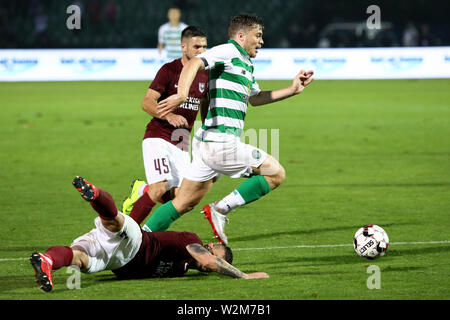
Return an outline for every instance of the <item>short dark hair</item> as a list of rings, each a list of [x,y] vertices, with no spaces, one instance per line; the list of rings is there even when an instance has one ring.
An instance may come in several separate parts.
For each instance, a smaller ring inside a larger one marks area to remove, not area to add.
[[[258,16],[254,14],[240,14],[231,18],[231,19],[228,26],[228,34],[231,39],[239,30],[252,28],[256,25],[258,25],[262,27],[260,28],[264,28],[264,26],[263,19]]]
[[[230,264],[232,264],[233,260],[233,254],[231,248],[227,246],[224,246],[225,250],[225,253],[224,260]]]
[[[197,26],[189,26],[182,30],[181,39],[187,38],[198,37],[207,37],[206,33],[199,27]]]

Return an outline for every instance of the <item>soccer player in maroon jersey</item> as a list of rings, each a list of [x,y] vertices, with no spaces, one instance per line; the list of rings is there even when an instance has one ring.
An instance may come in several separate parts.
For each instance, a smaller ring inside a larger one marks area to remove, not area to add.
[[[220,244],[208,244],[204,245],[196,234],[189,232],[177,232],[173,231],[159,232],[148,232],[142,229],[133,219],[117,210],[114,201],[108,192],[95,186],[78,175],[73,181],[74,186],[85,200],[89,202],[98,215],[95,221],[96,228],[74,240],[71,246],[52,246],[45,253],[35,252],[30,255],[30,262],[34,269],[37,283],[44,291],[49,292],[53,289],[52,272],[64,266],[76,265],[82,272],[93,273],[110,269],[119,278],[175,277],[184,275],[188,269],[194,269],[204,272],[209,272],[213,271],[236,278],[267,278],[268,274],[261,272],[246,274],[231,265],[232,261],[232,252],[230,248]]]
[[[122,211],[129,214],[138,224],[142,223],[157,202],[165,202],[173,198],[177,189],[181,183],[183,175],[190,162],[190,156],[188,150],[191,131],[198,113],[202,106],[207,109],[208,101],[207,97],[209,76],[208,71],[202,71],[196,74],[189,92],[186,102],[176,110],[162,117],[157,116],[156,109],[158,102],[177,92],[177,83],[183,66],[191,59],[206,50],[207,43],[206,34],[199,28],[195,26],[189,26],[183,30],[181,38],[182,57],[164,65],[158,71],[145,96],[142,103],[142,109],[154,118],[147,125],[142,144],[142,148],[147,185],[143,186],[143,182],[135,181],[133,185],[132,195],[124,201]],[[139,194],[139,199],[137,187],[141,187]]]

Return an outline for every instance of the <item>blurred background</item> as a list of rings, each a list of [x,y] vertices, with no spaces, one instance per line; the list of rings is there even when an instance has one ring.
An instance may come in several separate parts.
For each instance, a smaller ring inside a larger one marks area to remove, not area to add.
[[[450,60],[450,0],[184,0],[0,0],[0,182],[1,225],[0,240],[0,299],[36,300],[44,297],[33,281],[33,274],[28,261],[30,253],[57,244],[66,244],[92,228],[93,213],[74,191],[71,181],[74,176],[83,175],[109,191],[121,209],[121,200],[129,194],[131,180],[145,178],[141,146],[145,128],[151,117],[141,109],[142,100],[157,72],[166,61],[157,49],[158,28],[166,23],[169,6],[181,8],[181,22],[202,27],[208,33],[208,48],[227,41],[227,27],[230,17],[242,12],[259,14],[265,21],[264,46],[252,61],[260,89],[269,90],[288,87],[299,70],[314,70],[316,81],[300,96],[278,102],[274,106],[247,108],[245,141],[259,139],[257,146],[275,156],[286,169],[287,178],[279,190],[233,213],[227,233],[233,248],[259,248],[268,250],[236,250],[236,262],[239,267],[269,272],[271,278],[256,285],[199,275],[176,281],[153,279],[115,282],[111,274],[83,275],[81,290],[67,290],[64,285],[69,276],[62,269],[53,279],[58,288],[47,298],[77,300],[108,299],[182,300],[189,299],[268,299],[441,300],[450,298]],[[352,237],[358,228],[372,222],[385,228],[392,242],[387,256],[375,262],[383,270],[381,290],[367,290],[367,260],[361,260],[352,249]],[[202,206],[222,198],[242,183],[241,179],[222,178],[195,209],[174,224],[171,230],[196,232],[203,241],[211,241],[211,228],[199,213]],[[81,29],[68,30],[66,9],[73,4],[81,7]],[[381,10],[381,29],[367,29],[367,7],[377,5]]]
[[[172,5],[180,8],[182,12],[181,20],[189,25],[198,25],[208,33],[208,47],[223,43],[228,39],[226,29],[230,17],[241,12],[256,13],[265,20],[264,48],[326,48],[432,46],[448,46],[450,42],[450,1],[418,0],[337,1],[333,0],[257,0],[237,1],[181,0],[167,1],[145,0],[16,0],[12,1],[0,0],[0,48],[155,48],[157,44],[157,33],[159,26],[167,21],[167,11]],[[381,9],[382,29],[367,32],[366,21],[370,14],[366,13],[367,6],[377,4]],[[73,3],[81,7],[81,30],[67,30],[66,25],[67,14],[65,9]]]

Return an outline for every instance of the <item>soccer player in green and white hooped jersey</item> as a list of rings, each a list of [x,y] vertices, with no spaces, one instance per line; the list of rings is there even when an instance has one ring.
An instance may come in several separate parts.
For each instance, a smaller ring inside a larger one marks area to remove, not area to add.
[[[161,25],[158,31],[158,51],[160,52],[164,49],[166,50],[168,59],[171,60],[177,59],[182,57],[183,53],[181,49],[181,33],[187,26],[186,24],[180,21],[181,14],[180,9],[173,7],[168,10],[167,16],[169,21],[165,24]]]
[[[209,91],[210,95],[210,103],[207,115],[204,123],[199,131],[196,135],[197,139],[204,141],[224,142],[232,140],[235,136],[240,137],[244,127],[244,119],[246,114],[249,97],[254,95],[260,92],[259,87],[253,76],[254,67],[247,52],[234,40],[230,40],[227,44],[217,46],[212,49],[206,57],[199,57],[206,68],[211,69],[210,74],[210,83],[212,86]]]
[[[220,201],[204,207],[203,211],[210,222],[220,243],[228,243],[224,230],[226,214],[235,208],[256,200],[279,186],[285,180],[285,170],[277,160],[258,148],[242,143],[239,138],[243,130],[248,101],[253,106],[266,105],[299,94],[311,83],[313,72],[301,70],[295,77],[290,86],[279,90],[261,91],[253,76],[254,68],[250,58],[255,58],[259,49],[263,44],[263,20],[255,15],[240,14],[232,18],[228,27],[229,40],[227,44],[216,46],[192,59],[184,66],[179,79],[177,93],[159,102],[157,108],[158,112],[163,116],[175,109],[186,100],[192,81],[199,70],[210,70],[210,79],[209,83],[210,103],[206,119],[202,127],[196,132],[193,141],[193,158],[188,175],[184,177],[178,195],[171,201],[158,208],[147,222],[145,227],[153,231],[162,231],[168,229],[172,222],[195,207],[212,187],[213,181],[222,175],[227,175],[233,178],[248,177],[238,188]]]

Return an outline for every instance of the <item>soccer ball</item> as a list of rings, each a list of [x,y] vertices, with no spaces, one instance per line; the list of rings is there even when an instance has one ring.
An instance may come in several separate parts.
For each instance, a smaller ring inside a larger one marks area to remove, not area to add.
[[[354,236],[353,244],[355,252],[360,256],[370,259],[374,259],[379,256],[384,256],[388,248],[389,244],[389,239],[387,234],[384,229],[377,225],[371,225],[367,225],[358,229]]]

